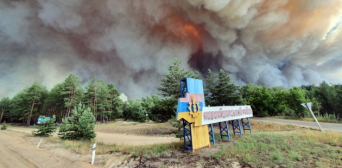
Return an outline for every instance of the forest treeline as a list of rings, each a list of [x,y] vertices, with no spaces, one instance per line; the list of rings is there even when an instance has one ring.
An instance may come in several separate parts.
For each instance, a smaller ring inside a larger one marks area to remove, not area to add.
[[[123,102],[119,97],[121,93],[117,89],[113,83],[106,84],[105,82],[94,77],[85,87],[81,87],[81,79],[76,75],[71,73],[62,83],[57,84],[50,90],[43,86],[37,81],[32,84],[13,96],[13,98],[3,97],[0,102],[0,111],[1,109],[0,124],[4,119],[8,122],[20,122],[27,125],[37,122],[38,117],[42,115],[47,116],[55,115],[57,120],[61,122],[62,118],[66,118],[70,116],[73,109],[80,103],[90,108],[97,121],[106,122],[119,118],[129,119],[136,121],[145,121],[147,118],[154,121],[164,122],[174,117],[176,112],[177,104],[177,100],[180,95],[179,81],[183,78],[192,78],[201,79],[200,74],[196,71],[187,71],[180,67],[181,60],[176,59],[168,65],[168,73],[163,75],[160,86],[157,88],[159,95],[154,95],[134,100],[130,98],[127,102]],[[280,86],[274,87],[261,86],[254,84],[247,84],[243,86],[237,86],[232,82],[228,73],[222,70],[217,74],[212,73],[209,68],[206,78],[203,79],[204,83],[206,105],[214,106],[219,105],[251,105],[255,116],[275,116],[280,115],[284,116],[303,117],[309,113],[300,103],[311,102],[313,103],[312,109],[316,115],[330,114],[338,118],[342,116],[342,85],[330,85],[323,81],[320,85],[304,85],[300,87],[285,88]]]

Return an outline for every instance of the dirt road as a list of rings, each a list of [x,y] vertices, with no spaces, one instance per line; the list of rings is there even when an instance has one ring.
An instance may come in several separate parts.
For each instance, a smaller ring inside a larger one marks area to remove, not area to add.
[[[129,145],[145,145],[162,143],[179,142],[179,138],[169,137],[160,137],[144,136],[130,135],[120,134],[110,133],[96,132],[96,142],[102,142],[106,144],[113,144],[122,145],[120,144]],[[37,129],[30,127],[29,128],[25,127],[8,127],[8,130],[19,132],[27,133],[31,133],[32,131]],[[56,134],[53,136],[57,136]]]
[[[46,150],[38,148],[27,142],[23,138],[12,133],[7,131],[0,131],[0,168],[35,168],[39,167],[59,168],[93,168],[97,167],[88,163],[80,162],[61,156],[55,154]]]
[[[297,120],[291,120],[267,118],[253,117],[252,120],[264,121],[268,122],[272,122],[286,124],[291,124],[300,126],[304,127],[311,128],[319,129],[318,124],[317,126],[316,122],[301,121]],[[342,124],[330,123],[326,123],[320,122],[320,124],[323,130],[329,130],[342,132]]]

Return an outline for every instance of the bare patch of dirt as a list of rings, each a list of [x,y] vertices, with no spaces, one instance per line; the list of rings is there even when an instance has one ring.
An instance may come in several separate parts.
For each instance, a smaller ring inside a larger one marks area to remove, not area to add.
[[[112,144],[123,145],[121,144],[127,145],[131,145],[135,146],[142,145],[159,144],[162,143],[179,142],[179,138],[169,137],[160,137],[144,136],[134,135],[118,134],[114,133],[96,132],[96,142],[102,142],[106,144]],[[33,130],[37,130],[33,127],[8,127],[8,130],[25,133],[31,134]],[[57,137],[57,134],[54,134],[55,137]]]
[[[58,168],[62,167],[75,168],[85,167],[87,168],[94,167],[98,167],[95,165],[91,165],[87,162],[83,162],[82,159],[74,159],[78,156],[73,155],[70,157],[66,156],[63,154],[57,154],[54,152],[49,150],[36,147],[38,142],[34,145],[32,145],[33,141],[40,139],[38,138],[25,138],[24,139],[25,135],[8,131],[0,131],[0,149],[1,147],[0,153],[1,157],[0,158],[0,167],[8,168],[15,167],[26,167],[30,168],[43,167]]]

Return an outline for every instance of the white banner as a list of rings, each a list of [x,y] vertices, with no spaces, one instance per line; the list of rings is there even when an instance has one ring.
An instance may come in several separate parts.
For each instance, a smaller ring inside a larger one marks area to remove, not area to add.
[[[222,106],[208,107],[204,107],[203,111],[202,120],[202,125],[206,125],[209,124],[222,122],[226,121],[239,119],[253,117],[253,113],[252,109],[250,105],[245,105],[247,106]]]

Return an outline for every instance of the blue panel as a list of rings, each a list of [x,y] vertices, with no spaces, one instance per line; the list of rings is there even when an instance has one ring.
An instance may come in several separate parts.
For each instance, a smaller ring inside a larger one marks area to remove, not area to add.
[[[189,104],[190,103],[184,102],[179,102],[177,108],[177,112],[191,112],[188,110]],[[199,111],[203,111],[203,106],[204,108],[203,103],[204,102],[199,102],[200,107],[201,107]]]
[[[185,78],[186,84],[186,92],[189,93],[203,94],[204,96],[203,84],[202,80],[198,79],[189,78]],[[203,103],[205,107],[205,100],[203,95]]]
[[[203,88],[203,84],[202,80],[198,79],[188,78],[186,78],[187,92],[189,93],[193,93],[204,94]]]

